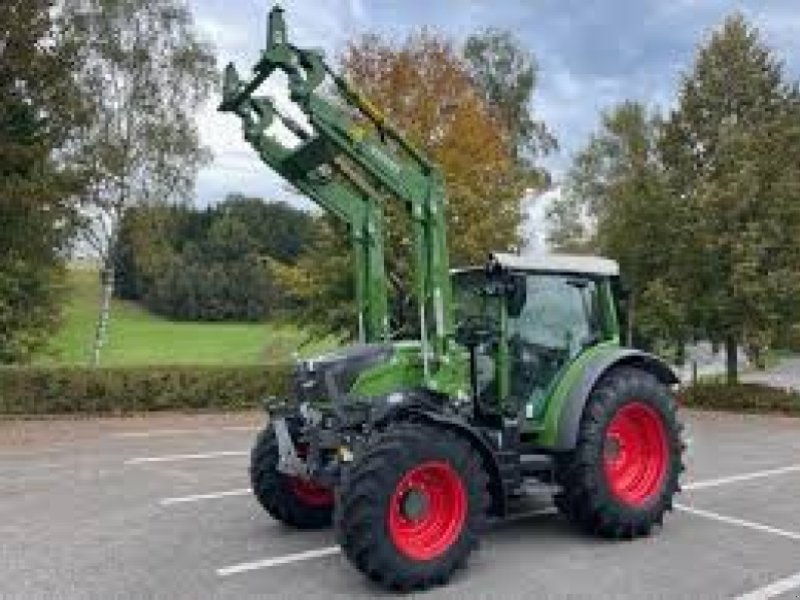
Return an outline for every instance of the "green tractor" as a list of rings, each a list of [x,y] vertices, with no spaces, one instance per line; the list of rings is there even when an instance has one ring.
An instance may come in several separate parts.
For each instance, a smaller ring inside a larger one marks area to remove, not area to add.
[[[445,189],[440,170],[389,124],[384,116],[326,64],[320,52],[290,45],[281,8],[269,12],[267,44],[249,80],[241,80],[232,64],[226,68],[221,110],[235,113],[243,121],[244,135],[263,161],[300,191],[348,226],[354,257],[360,343],[295,365],[293,397],[268,400],[268,422],[253,448],[250,471],[254,495],[273,518],[299,529],[334,526],[345,557],[371,579],[392,590],[420,589],[445,582],[476,546],[488,520],[506,517],[516,500],[541,482],[555,490],[555,504],[565,517],[587,532],[619,540],[648,535],[663,519],[679,489],[683,446],[672,387],[678,381],[672,370],[657,357],[619,345],[619,270],[616,262],[598,257],[492,255],[485,265],[450,272],[446,236]],[[399,201],[409,215],[417,319],[415,339],[391,340],[384,255],[384,205]],[[272,98],[254,93],[275,72],[282,72],[296,114],[279,110]]]

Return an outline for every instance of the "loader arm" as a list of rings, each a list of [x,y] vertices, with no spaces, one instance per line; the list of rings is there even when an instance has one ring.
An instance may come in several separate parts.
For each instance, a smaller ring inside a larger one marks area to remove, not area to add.
[[[269,12],[267,43],[250,81],[241,81],[233,64],[226,66],[221,111],[233,112],[243,120],[245,138],[267,164],[302,193],[348,225],[356,261],[356,294],[361,340],[370,342],[389,339],[387,280],[384,262],[384,202],[400,202],[410,216],[415,295],[419,309],[422,355],[426,380],[435,383],[435,373],[441,365],[449,363],[448,354],[455,351],[452,332],[451,297],[446,232],[444,183],[440,171],[387,121],[384,116],[326,64],[320,51],[298,48],[288,43],[282,9],[275,7]],[[290,98],[305,115],[309,128],[280,113],[270,97],[253,95],[276,70],[286,74]],[[277,119],[301,141],[292,149],[266,130]],[[323,95],[323,84],[328,84],[329,92]]]

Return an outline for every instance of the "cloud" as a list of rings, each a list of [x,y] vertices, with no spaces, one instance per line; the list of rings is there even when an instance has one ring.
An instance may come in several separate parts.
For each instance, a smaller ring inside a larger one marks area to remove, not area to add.
[[[523,240],[522,254],[541,252],[547,250],[547,237],[549,230],[549,224],[546,217],[548,209],[562,196],[562,188],[559,184],[543,193],[526,197],[523,201],[523,222],[520,233]]]

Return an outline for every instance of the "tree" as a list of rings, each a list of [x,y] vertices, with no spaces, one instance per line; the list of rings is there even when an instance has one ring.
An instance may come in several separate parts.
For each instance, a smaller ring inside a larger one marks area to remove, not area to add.
[[[775,337],[784,322],[797,322],[796,307],[800,301],[800,255],[797,242],[800,231],[800,142],[798,135],[798,87],[788,84],[781,63],[740,14],[729,17],[698,52],[692,70],[683,77],[677,105],[666,123],[662,149],[670,186],[683,217],[692,223],[678,243],[681,252],[678,258],[684,296],[691,299],[687,307],[692,324],[715,342],[725,342],[728,381],[737,381],[737,348],[741,345],[759,348]]]
[[[241,194],[230,194],[212,212],[214,216],[223,213],[238,219],[247,226],[248,235],[252,238],[258,253],[263,256],[267,256],[284,263],[292,263],[305,248],[305,244],[309,239],[312,227],[312,218],[307,212],[297,209],[284,202],[267,202],[260,198],[248,197]]]
[[[489,28],[468,37],[463,50],[463,56],[472,79],[483,93],[486,103],[502,124],[510,137],[517,159],[523,164],[532,168],[533,172],[542,175],[547,175],[534,167],[534,159],[546,154],[557,147],[556,139],[543,122],[534,118],[531,109],[532,98],[536,87],[538,66],[534,57],[522,47],[510,32]]]
[[[171,318],[186,320],[256,320],[266,318],[283,307],[284,292],[272,275],[270,263],[291,264],[309,240],[313,222],[311,215],[281,202],[267,202],[235,194],[216,205],[201,210],[182,205],[153,205],[132,207],[125,213],[119,228],[116,258],[116,293],[119,297],[142,302],[148,309]]]
[[[49,2],[42,0],[9,0],[0,4],[0,362],[26,361],[44,343],[58,320],[64,251],[69,241],[75,214],[70,197],[81,190],[83,178],[69,163],[77,147],[71,139],[84,116],[85,100],[71,78],[73,70],[79,66],[78,42],[66,33]]]
[[[519,246],[518,230],[521,219],[521,198],[531,186],[530,171],[520,168],[515,138],[502,120],[501,112],[489,105],[483,91],[476,83],[467,64],[450,41],[438,35],[422,31],[397,44],[375,35],[366,35],[350,43],[342,55],[343,70],[354,86],[384,112],[389,120],[441,167],[447,185],[448,201],[448,239],[451,260],[456,266],[484,261],[491,250],[507,250]],[[312,289],[311,285],[295,285],[296,299],[304,308],[303,317],[314,316],[335,329],[342,326],[345,308],[332,316],[330,310],[334,302],[342,302],[341,291],[347,289],[347,298],[352,298],[351,269],[346,252],[346,233],[337,241],[332,240],[331,226],[323,224],[326,238],[310,248],[311,256],[297,264],[301,272],[283,273],[290,282],[312,282],[326,286],[327,290]],[[410,281],[410,244],[406,212],[395,203],[386,203],[387,247],[387,269],[394,293],[390,294],[394,329],[410,328],[413,324],[403,316],[409,313]],[[329,271],[337,263],[338,275]],[[487,201],[491,201],[491,210],[487,212]],[[329,255],[339,251],[339,259]]]
[[[135,204],[162,202],[185,198],[192,189],[197,170],[209,156],[200,144],[195,119],[197,109],[206,99],[216,80],[215,59],[209,46],[198,38],[189,9],[183,0],[66,0],[65,9],[74,30],[84,40],[86,65],[79,73],[80,85],[94,101],[92,122],[81,131],[88,149],[83,162],[93,178],[90,192],[85,198],[84,213],[90,221],[84,232],[101,259],[103,291],[92,361],[98,363],[108,324],[110,299],[114,285],[114,268],[119,224],[126,211]]]
[[[673,244],[679,225],[658,150],[660,119],[638,103],[626,101],[603,113],[599,130],[592,135],[586,147],[578,152],[567,175],[562,197],[553,204],[548,215],[551,222],[550,243],[561,249],[582,252],[591,251],[617,259],[631,292],[628,300],[627,341],[633,343],[634,331],[640,339],[680,342],[687,335],[681,316],[675,277]]]
[[[331,333],[354,339],[357,335],[357,315],[353,301],[354,277],[346,228],[341,223],[326,215],[320,215],[315,221],[311,239],[304,252],[292,266],[272,260],[268,265],[292,302],[292,315],[312,336],[321,337]]]

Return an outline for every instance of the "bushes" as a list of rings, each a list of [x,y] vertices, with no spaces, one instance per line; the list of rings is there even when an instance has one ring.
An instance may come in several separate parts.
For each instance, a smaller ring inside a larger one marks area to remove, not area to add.
[[[178,320],[231,321],[259,321],[285,307],[284,293],[274,278],[268,263],[292,264],[311,237],[313,216],[281,202],[268,203],[257,199],[233,195],[220,204],[201,211],[187,206],[146,206],[129,209],[120,223],[119,242],[115,253],[116,293],[120,298],[142,302],[152,312]]]
[[[0,415],[86,414],[124,414],[141,411],[200,409],[232,410],[257,407],[265,396],[285,394],[289,388],[290,367],[285,365],[264,366],[225,366],[135,367],[93,369],[85,367],[0,367]]]
[[[800,394],[790,391],[758,384],[749,384],[745,383],[734,385],[707,383],[694,385],[683,389],[680,394],[681,403],[686,407],[703,409],[761,413],[769,412],[800,415]]]

